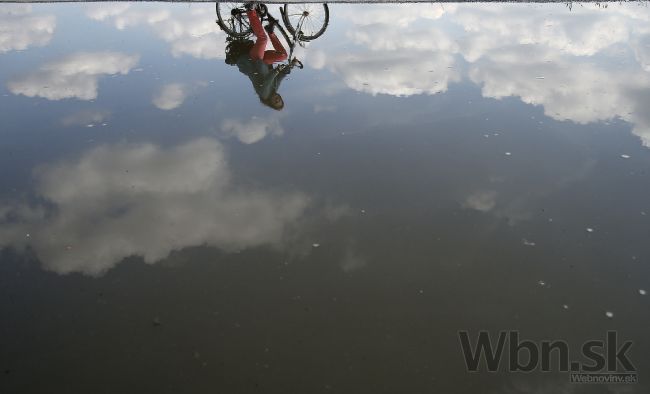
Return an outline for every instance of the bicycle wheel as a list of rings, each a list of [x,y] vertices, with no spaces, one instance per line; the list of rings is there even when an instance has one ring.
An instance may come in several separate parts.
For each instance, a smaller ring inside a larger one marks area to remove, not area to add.
[[[228,35],[236,37],[244,37],[251,33],[251,28],[246,11],[241,3],[230,3],[216,2],[216,11],[218,19],[217,23]]]
[[[286,4],[285,2],[284,7],[283,20],[285,25],[292,35],[295,35],[297,39],[304,41],[309,41],[319,37],[326,30],[329,20],[329,12],[327,4],[306,3],[304,4]]]

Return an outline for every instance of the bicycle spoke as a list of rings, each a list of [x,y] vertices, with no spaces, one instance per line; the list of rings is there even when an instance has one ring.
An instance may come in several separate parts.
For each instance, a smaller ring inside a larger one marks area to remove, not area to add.
[[[304,3],[302,4],[287,4],[285,10],[286,14],[284,15],[285,23],[296,39],[300,41],[309,41],[319,36],[327,26],[328,22],[328,10],[327,6],[323,4]]]
[[[251,30],[246,11],[242,6],[241,3],[222,2],[217,4],[216,8],[218,17],[222,27],[226,32],[228,34],[237,37],[242,37],[250,33]]]

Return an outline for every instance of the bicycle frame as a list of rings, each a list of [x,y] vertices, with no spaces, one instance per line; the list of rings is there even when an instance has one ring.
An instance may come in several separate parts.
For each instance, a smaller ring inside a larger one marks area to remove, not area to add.
[[[298,36],[299,32],[303,31],[302,30],[302,26],[306,18],[306,16],[304,15],[300,17],[297,25],[297,29],[295,29],[295,32],[293,36],[294,42],[296,42],[300,45],[304,47],[303,41]],[[280,11],[284,18],[286,14],[286,10],[285,7],[281,6]],[[285,34],[286,36],[286,33],[282,33]]]
[[[276,29],[280,32],[288,46],[289,51],[287,59],[287,65],[291,67],[296,66],[303,69],[302,63],[296,59],[292,59],[293,54],[296,43],[304,48],[304,44],[300,37],[302,27],[305,17],[301,16],[297,24],[297,28],[293,34],[290,36],[280,22],[276,23]],[[258,11],[258,16],[262,22],[270,22],[269,18],[270,14],[267,6],[262,3],[261,7]],[[232,14],[241,23],[241,18],[245,12],[243,9],[237,11],[237,14]],[[284,6],[279,7],[283,20],[286,14],[286,10]]]
[[[298,28],[294,34],[290,37],[284,27],[279,23],[276,24],[276,28],[278,28],[287,43],[289,47],[289,53],[287,59],[288,64],[291,64],[292,58],[291,60],[296,43],[304,48],[303,42],[299,39],[298,34],[302,26],[304,20],[303,16],[299,21]],[[269,21],[268,17],[269,13],[267,7],[266,15],[261,17],[261,21]],[[279,6],[280,12],[284,17],[286,12],[285,7]],[[302,64],[301,62],[299,68],[302,68]]]

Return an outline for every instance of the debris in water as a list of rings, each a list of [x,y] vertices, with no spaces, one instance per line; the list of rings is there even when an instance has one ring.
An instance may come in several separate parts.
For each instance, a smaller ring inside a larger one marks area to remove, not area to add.
[[[628,159],[632,156],[630,156],[626,154],[621,154],[621,155],[620,157],[624,159]]]
[[[570,307],[566,304],[563,304],[563,309],[568,310],[569,308]]]
[[[317,248],[321,245],[318,243],[314,243],[311,245],[315,248]]]
[[[646,295],[646,290],[642,289],[639,289],[639,294],[642,295]]]
[[[605,314],[606,316],[606,317],[611,319],[612,317],[613,319],[614,314],[612,312],[608,311],[607,310]]]
[[[591,233],[595,230],[592,228],[586,228],[586,231],[590,233]]]
[[[534,78],[541,80],[545,79],[545,77],[543,76],[537,76]]]
[[[161,326],[162,324],[162,323],[159,317],[155,317],[152,321],[153,326]]]
[[[538,285],[542,286],[546,286],[546,282],[544,280],[540,280],[536,283],[538,283]]]
[[[506,157],[507,156],[511,156],[511,152],[505,152]]]
[[[86,127],[91,128],[95,126],[94,124],[90,124],[86,125]]]

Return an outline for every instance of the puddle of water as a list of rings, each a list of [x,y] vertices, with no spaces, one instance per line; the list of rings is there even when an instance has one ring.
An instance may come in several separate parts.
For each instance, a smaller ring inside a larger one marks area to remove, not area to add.
[[[232,39],[216,24],[215,5],[102,3],[98,4],[0,4],[0,316],[1,392],[79,391],[91,386],[102,391],[345,392],[411,392],[498,393],[574,392],[593,387],[615,393],[613,386],[572,386],[566,373],[468,373],[456,332],[519,330],[523,338],[566,340],[577,352],[584,341],[603,338],[608,329],[635,343],[631,356],[642,383],[624,386],[628,393],[647,392],[648,285],[650,162],[650,12],[645,4],[454,4],[329,5],[328,24],[322,35],[291,50],[286,43],[265,54],[253,35]],[[268,5],[270,13],[279,17],[278,5]]]

